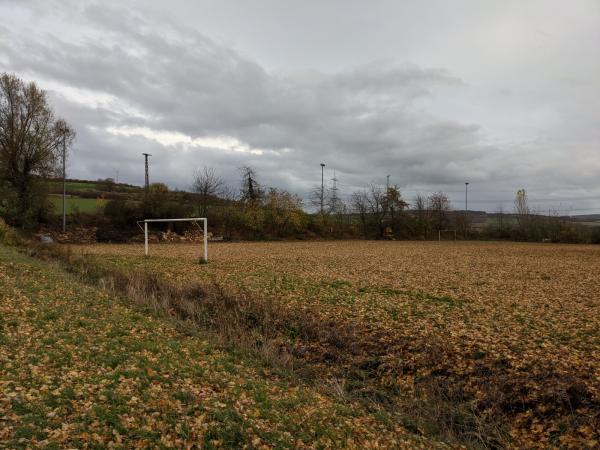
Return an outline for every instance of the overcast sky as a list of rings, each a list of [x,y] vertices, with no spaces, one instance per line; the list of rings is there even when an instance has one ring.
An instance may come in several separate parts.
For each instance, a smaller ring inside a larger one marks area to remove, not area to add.
[[[271,0],[67,1],[0,0],[0,72],[12,72],[47,89],[56,112],[74,125],[78,135],[69,164],[69,177],[82,178],[119,177],[119,181],[143,184],[143,152],[151,153],[151,181],[165,182],[172,188],[188,189],[195,169],[206,164],[237,186],[237,169],[245,164],[255,168],[262,183],[291,190],[305,197],[312,186],[320,184],[320,162],[326,163],[325,176],[329,182],[335,169],[343,197],[372,182],[384,184],[388,174],[410,202],[417,192],[447,191],[457,209],[464,208],[464,182],[469,181],[469,206],[474,209],[511,209],[515,190],[526,187],[533,204],[541,210],[561,209],[564,214],[600,213],[600,0],[432,1]]]

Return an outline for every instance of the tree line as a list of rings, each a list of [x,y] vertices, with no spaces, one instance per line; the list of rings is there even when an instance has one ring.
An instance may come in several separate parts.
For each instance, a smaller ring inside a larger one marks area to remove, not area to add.
[[[318,238],[411,239],[436,239],[443,234],[446,238],[505,239],[526,241],[579,242],[600,243],[600,229],[580,226],[558,215],[544,216],[538,214],[530,207],[526,191],[522,189],[515,194],[514,209],[510,214],[496,214],[496,222],[484,228],[474,229],[471,223],[472,215],[466,214],[464,210],[454,210],[447,193],[435,192],[427,196],[418,194],[410,201],[405,199],[397,185],[387,186],[372,184],[351,194],[349,200],[343,201],[334,189],[314,188],[308,201],[315,212],[308,213],[301,198],[285,190],[264,186],[254,168],[246,166],[239,169],[239,187],[228,186],[213,168],[204,167],[196,171],[188,193],[167,193],[166,186],[159,192],[152,188],[147,199],[140,205],[153,205],[142,212],[144,217],[180,217],[193,214],[207,217],[212,229],[228,238],[256,239],[275,238]],[[177,200],[168,201],[169,195]]]
[[[352,193],[345,202],[334,188],[314,187],[309,200],[310,205],[305,205],[300,197],[285,190],[263,185],[255,169],[246,165],[239,169],[239,187],[228,186],[212,168],[204,167],[196,171],[188,192],[170,191],[163,183],[154,183],[145,191],[127,188],[127,195],[114,194],[115,184],[110,178],[99,182],[98,187],[111,194],[101,214],[76,214],[70,219],[82,225],[98,226],[100,238],[112,240],[137,231],[135,221],[147,218],[168,218],[198,216],[207,217],[214,233],[230,238],[256,239],[279,238],[352,237],[370,239],[430,239],[438,237],[442,230],[451,230],[458,236],[539,241],[545,239],[561,242],[600,242],[600,231],[579,227],[558,216],[542,217],[531,210],[525,190],[516,193],[514,211],[510,216],[514,221],[505,220],[501,213],[499,223],[484,231],[473,231],[467,214],[454,210],[445,192],[436,192],[427,196],[417,195],[411,202],[404,198],[399,187],[373,184]],[[49,178],[60,176],[76,133],[65,120],[56,116],[49,103],[46,93],[33,83],[25,83],[14,75],[3,73],[0,77],[0,215],[11,225],[25,229],[34,229],[41,224],[52,226],[53,218],[48,200]],[[311,206],[318,212],[308,213],[304,206]]]

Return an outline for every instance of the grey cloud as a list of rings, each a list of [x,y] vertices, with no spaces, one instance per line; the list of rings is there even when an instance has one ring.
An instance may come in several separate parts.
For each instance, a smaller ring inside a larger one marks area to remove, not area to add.
[[[76,102],[58,87],[52,94],[58,111],[76,126],[80,137],[71,164],[73,175],[91,177],[112,176],[118,167],[124,180],[142,182],[139,153],[146,150],[153,154],[152,175],[182,189],[188,187],[194,166],[212,165],[234,183],[237,166],[255,164],[264,182],[304,193],[319,179],[319,162],[326,162],[329,169],[334,167],[348,192],[371,181],[382,181],[388,173],[408,192],[419,190],[452,189],[466,181],[516,189],[527,182],[534,188],[542,188],[550,172],[568,180],[576,173],[588,173],[562,154],[550,155],[543,151],[548,142],[512,147],[488,143],[482,126],[436,112],[435,103],[440,97],[454,98],[470,86],[444,68],[429,68],[382,59],[331,72],[312,70],[277,73],[165,14],[161,17],[131,8],[100,4],[87,5],[55,3],[39,21],[65,22],[65,33],[47,23],[41,32],[26,33],[13,26],[0,27],[0,70],[12,71],[40,80],[113,96],[118,102],[93,108]],[[110,127],[143,127],[158,131],[176,132],[193,137],[231,136],[257,149],[275,150],[258,155],[207,148],[187,148],[181,144],[166,146],[140,136],[114,135],[105,130]],[[598,161],[592,158],[587,163],[593,167]],[[583,180],[593,189],[587,174]],[[489,205],[482,194],[481,204]]]

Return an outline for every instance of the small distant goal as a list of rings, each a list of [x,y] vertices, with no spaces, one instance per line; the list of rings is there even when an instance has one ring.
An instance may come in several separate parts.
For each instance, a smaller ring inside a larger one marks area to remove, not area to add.
[[[456,241],[457,237],[457,234],[455,229],[445,229],[441,230],[438,230],[438,239],[439,241],[446,240],[451,240]]]
[[[174,218],[172,219],[147,219],[138,222],[138,226],[141,223],[145,224],[143,228],[144,234],[144,252],[146,256],[149,254],[148,228],[148,224],[154,222],[191,222],[196,224],[200,228],[197,222],[203,222],[203,227],[200,229],[203,233],[203,258],[204,262],[208,262],[208,237],[207,218]]]

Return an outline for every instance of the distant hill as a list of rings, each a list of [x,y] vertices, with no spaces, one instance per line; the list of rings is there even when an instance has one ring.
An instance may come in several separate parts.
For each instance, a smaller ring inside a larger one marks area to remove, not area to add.
[[[600,221],[600,214],[590,214],[586,215],[580,215],[572,216],[575,218],[579,220],[590,221]]]
[[[100,179],[95,181],[76,179],[66,179],[66,191],[101,191],[124,192],[130,193],[135,192],[139,192],[143,190],[142,187],[124,183],[119,183],[115,182],[111,179],[106,179],[104,180]],[[52,179],[49,181],[51,193],[62,193],[63,185],[62,179]]]

